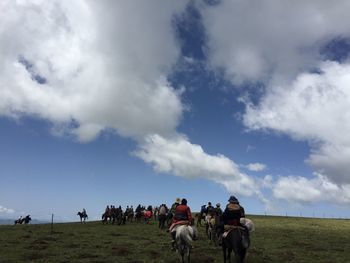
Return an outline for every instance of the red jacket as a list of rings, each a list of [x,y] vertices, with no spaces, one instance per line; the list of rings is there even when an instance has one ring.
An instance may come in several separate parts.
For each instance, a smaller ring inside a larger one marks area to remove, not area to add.
[[[177,223],[176,222],[188,220],[190,223],[192,220],[192,214],[190,208],[186,205],[181,205],[181,204],[176,207],[175,214],[173,218],[173,223]]]

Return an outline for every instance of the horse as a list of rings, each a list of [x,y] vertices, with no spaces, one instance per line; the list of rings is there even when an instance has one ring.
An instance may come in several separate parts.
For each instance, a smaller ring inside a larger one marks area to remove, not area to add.
[[[197,227],[202,226],[202,220],[206,220],[205,219],[206,214],[201,212],[199,213],[197,213],[195,217],[197,218],[197,222],[196,225]]]
[[[110,212],[105,211],[107,212],[103,213],[101,219],[102,219],[102,223],[104,224],[110,222],[111,222],[112,217]]]
[[[173,213],[169,211],[167,214],[166,219],[166,223],[169,228],[172,223],[174,215]]]
[[[121,207],[120,207],[115,210],[115,218],[113,220],[113,224],[116,219],[118,225],[125,224],[126,220],[126,215],[123,211]]]
[[[133,222],[134,216],[134,211],[130,209],[131,210],[125,211],[125,213],[126,221],[131,222]]]
[[[192,242],[197,239],[197,229],[193,226],[184,225],[180,225],[176,227],[176,233],[175,237],[177,250],[180,256],[181,260],[182,263],[190,263],[190,257],[192,246]]]
[[[82,212],[79,211],[77,214],[80,218],[80,222],[85,222],[86,220],[87,218],[88,220],[88,215],[86,213]]]
[[[26,217],[15,220],[14,222],[15,226],[17,224],[24,224],[22,223],[27,224],[31,221],[31,219],[30,215],[27,215]]]
[[[142,218],[143,217],[145,208],[140,205],[138,205],[138,206],[135,210],[135,221],[137,222],[141,222]]]
[[[216,223],[217,221],[213,218],[212,218],[209,223],[209,224],[207,232],[208,239],[215,245],[213,246],[218,246],[219,244],[219,233],[218,229],[219,227],[217,223]]]
[[[228,230],[227,234],[223,236],[222,241],[222,246],[224,261],[224,263],[228,262],[231,263],[231,255],[232,251],[234,252],[235,256],[235,262],[238,263],[243,263],[246,255],[247,250],[249,246],[249,238],[248,233],[246,229],[240,226],[234,226]]]
[[[210,215],[205,215],[205,232],[209,240],[211,239],[210,234],[210,223],[212,219],[212,216]]]

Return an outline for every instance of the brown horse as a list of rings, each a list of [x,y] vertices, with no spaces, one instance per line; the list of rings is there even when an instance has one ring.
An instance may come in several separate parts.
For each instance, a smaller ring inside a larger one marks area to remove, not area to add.
[[[243,263],[246,255],[247,250],[249,246],[250,241],[249,240],[249,235],[246,229],[242,227],[238,226],[229,229],[227,234],[222,240],[222,247],[223,251],[224,263],[228,262],[227,261],[231,263],[231,255],[232,251],[234,252],[235,256],[235,262],[238,263]]]
[[[79,211],[77,214],[80,218],[80,222],[85,222],[86,220],[87,218],[88,220],[88,215],[86,213],[82,212]]]

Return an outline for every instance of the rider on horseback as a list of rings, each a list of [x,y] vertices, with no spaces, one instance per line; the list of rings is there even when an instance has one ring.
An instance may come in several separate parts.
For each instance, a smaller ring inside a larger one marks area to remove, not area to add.
[[[246,227],[246,226],[241,224],[240,221],[241,218],[245,218],[245,211],[243,207],[239,203],[238,199],[234,196],[230,196],[229,200],[228,201],[229,203],[227,204],[222,216],[223,222],[221,225],[221,233],[219,241],[220,244],[222,241],[222,234],[224,233],[225,227],[226,226],[239,226],[244,228],[248,236],[249,232]]]
[[[174,216],[177,206],[180,205],[181,201],[181,200],[180,198],[176,198],[176,200],[172,205],[170,209],[170,214],[171,212]]]
[[[223,213],[223,212],[220,206],[221,206],[220,203],[217,203],[216,205],[215,212],[216,216],[220,216],[221,217]]]
[[[176,236],[175,228],[176,230],[175,226],[183,224],[191,225],[192,223],[192,214],[189,206],[187,206],[187,201],[186,199],[182,199],[181,204],[177,205],[173,219],[172,225],[170,226],[169,230],[171,234],[172,240],[172,248],[174,251],[175,247],[175,234]]]
[[[211,216],[211,217],[215,215],[215,208],[212,206],[211,202],[208,202],[208,205],[206,209],[206,214]]]

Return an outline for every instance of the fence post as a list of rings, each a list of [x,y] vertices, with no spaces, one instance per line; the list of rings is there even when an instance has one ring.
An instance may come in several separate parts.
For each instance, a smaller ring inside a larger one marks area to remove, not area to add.
[[[52,214],[51,227],[51,235],[53,232],[53,222],[54,214]]]

